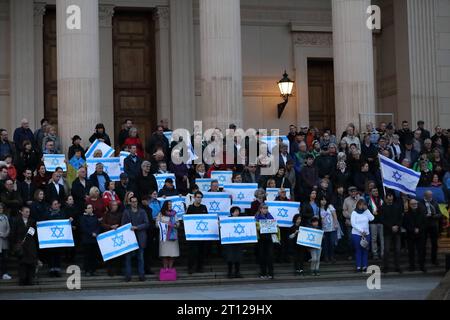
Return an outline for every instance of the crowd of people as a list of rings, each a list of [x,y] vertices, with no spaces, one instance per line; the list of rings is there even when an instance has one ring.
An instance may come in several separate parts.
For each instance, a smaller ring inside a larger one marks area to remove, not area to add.
[[[186,214],[208,213],[208,208],[202,204],[202,196],[195,179],[210,177],[214,170],[229,170],[233,172],[233,183],[258,183],[254,200],[248,209],[230,208],[230,216],[254,215],[258,229],[258,241],[255,252],[262,278],[274,278],[274,260],[287,263],[293,258],[295,274],[304,275],[304,262],[310,260],[312,274],[319,275],[320,262],[335,263],[338,252],[355,261],[356,271],[363,272],[367,269],[369,256],[376,261],[382,259],[383,272],[389,272],[393,259],[394,270],[401,273],[400,256],[402,248],[408,251],[409,270],[415,270],[416,264],[426,273],[425,263],[427,240],[431,242],[431,262],[437,266],[437,239],[449,225],[431,191],[426,191],[422,200],[383,187],[378,158],[378,153],[420,173],[419,187],[442,190],[448,202],[450,198],[450,158],[449,131],[437,126],[432,134],[424,128],[424,122],[419,120],[417,130],[411,130],[408,121],[403,121],[399,129],[392,123],[380,123],[377,129],[370,122],[360,134],[352,123],[338,137],[329,129],[290,126],[286,145],[281,138],[273,150],[261,142],[258,133],[254,138],[232,139],[235,161],[215,161],[212,165],[179,163],[173,160],[182,156],[179,150],[172,152],[178,143],[187,143],[177,136],[170,143],[164,133],[170,131],[167,121],[161,121],[154,133],[143,143],[131,118],[125,121],[117,139],[116,151],[125,150],[131,153],[124,159],[124,170],[119,181],[112,181],[101,163],[97,164],[94,173],[87,175],[85,156],[86,149],[79,134],[74,136],[66,158],[76,170],[76,177],[71,178],[60,167],[49,173],[43,162],[44,154],[62,154],[62,144],[55,126],[43,118],[40,128],[33,133],[27,120],[23,119],[20,127],[15,130],[11,141],[5,128],[0,130],[0,275],[3,280],[11,280],[8,270],[12,258],[18,260],[20,285],[32,285],[37,266],[47,265],[50,276],[60,277],[63,260],[71,265],[82,254],[85,276],[93,276],[102,264],[95,238],[100,234],[131,222],[140,249],[104,263],[109,275],[124,274],[126,281],[131,281],[132,259],[136,255],[139,279],[143,281],[157,258],[161,257],[164,269],[173,268],[175,258],[187,252],[189,273],[201,272],[212,250],[225,257],[230,277],[240,277],[243,245],[225,245],[223,250],[206,241],[184,241],[183,223],[177,219],[171,201],[161,201],[157,198],[179,195],[186,196]],[[280,228],[275,237],[259,233],[259,221],[273,218],[267,206],[267,188],[280,188],[275,201],[295,201],[302,202],[290,228]],[[38,221],[70,219],[75,241],[75,248],[38,249],[37,235],[30,231]],[[313,249],[295,244],[300,226],[321,229],[324,233],[322,249]],[[101,141],[111,146],[111,140],[103,124],[98,124],[88,142]],[[191,144],[200,141],[204,150],[216,139],[222,138],[220,129],[216,129],[216,134],[205,140],[200,133],[191,136]],[[159,191],[155,177],[156,173],[174,173],[175,181],[169,178]],[[280,166],[273,175],[263,175],[261,169],[270,165],[277,158]],[[259,141],[256,159],[251,159],[248,152],[250,143]],[[218,181],[212,180],[209,192],[223,192]],[[168,225],[162,234],[161,223]]]

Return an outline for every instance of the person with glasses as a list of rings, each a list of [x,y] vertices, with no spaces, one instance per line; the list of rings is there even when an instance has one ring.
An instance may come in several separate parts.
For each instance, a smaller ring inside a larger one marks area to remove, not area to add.
[[[149,220],[147,215],[143,208],[139,208],[139,204],[137,196],[130,197],[130,208],[125,209],[123,213],[121,224],[124,225],[131,223],[131,230],[135,232],[139,247],[139,249],[126,254],[125,259],[125,281],[127,282],[131,281],[131,277],[132,273],[131,268],[131,259],[137,254],[138,265],[139,281],[145,281],[144,256],[144,251],[147,245],[147,230],[149,227]]]
[[[187,241],[188,253],[188,273],[192,274],[194,270],[194,266],[196,263],[196,272],[203,273],[204,258],[206,251],[208,242],[204,241]],[[194,202],[187,209],[186,214],[208,214],[207,207],[201,203],[203,198],[203,192],[197,191],[194,195]]]

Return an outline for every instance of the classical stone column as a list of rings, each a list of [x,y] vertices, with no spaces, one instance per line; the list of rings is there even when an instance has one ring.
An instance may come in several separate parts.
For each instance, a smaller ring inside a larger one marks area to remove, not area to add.
[[[10,35],[9,31],[10,27],[10,15],[9,0],[0,0],[0,49],[0,73],[0,128],[4,128],[11,132],[11,118],[10,89]]]
[[[194,62],[194,47],[193,24],[193,9],[192,0],[170,0],[170,28],[171,50],[171,86],[172,92],[171,96],[172,100],[172,121],[171,126],[174,128],[185,128],[189,130],[193,129],[193,123],[195,116],[195,85]]]
[[[57,18],[57,40],[58,118],[59,134],[65,150],[71,143],[71,138],[75,133],[81,136],[85,145],[87,145],[89,136],[93,133],[96,123],[100,122],[99,87],[99,19],[98,0],[58,0],[56,4]]]
[[[415,0],[407,0],[408,30],[409,52],[409,57],[411,100],[410,104],[412,125],[415,129],[418,120],[423,120],[430,131],[439,123],[439,108],[437,82],[437,71],[435,19],[436,1],[434,0],[425,1]]]
[[[238,127],[242,127],[243,110],[242,101],[242,72],[241,39],[240,0],[200,0],[200,35],[201,57],[201,85],[202,103],[201,112],[198,116],[203,122],[203,129],[218,127],[224,129],[231,123],[235,123]]]
[[[114,125],[114,94],[113,71],[113,51],[112,28],[112,19],[114,12],[114,5],[99,5],[99,43],[100,65],[100,108],[101,120],[104,124],[110,137],[112,145],[114,145],[115,130]]]
[[[372,31],[366,25],[367,16],[366,11],[370,4],[370,0],[332,0],[332,15],[333,37],[335,92],[336,124],[336,129],[339,135],[345,129],[348,123],[353,123],[357,128],[359,125],[359,113],[375,113],[375,105],[374,77]],[[362,116],[362,121],[361,126],[365,129],[365,123],[369,121],[374,121],[374,117],[366,116]]]
[[[157,101],[157,112],[158,122],[162,119],[169,119],[169,126],[173,127],[173,118],[171,106],[171,83],[170,52],[170,34],[169,30],[170,18],[169,7],[161,6],[156,8],[157,9],[154,16],[155,22],[155,33],[156,53]]]
[[[10,2],[11,32],[11,125],[12,129],[19,126],[22,118],[26,118],[33,124],[35,116],[34,99],[35,101],[35,90],[34,83],[35,79],[34,32],[34,5],[33,0],[15,0]]]
[[[34,91],[35,97],[34,105],[35,111],[34,126],[39,129],[40,125],[40,121],[44,116],[44,75],[43,52],[43,17],[45,13],[46,7],[46,3],[40,2],[34,2],[34,39],[35,53],[34,57],[35,71],[35,93]],[[30,118],[29,121],[33,121]]]

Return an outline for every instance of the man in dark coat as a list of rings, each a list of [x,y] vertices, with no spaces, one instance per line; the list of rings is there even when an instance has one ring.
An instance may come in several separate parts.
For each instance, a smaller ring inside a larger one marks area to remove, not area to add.
[[[137,155],[137,149],[136,145],[132,145],[130,148],[130,155],[127,156],[124,160],[124,172],[127,174],[131,184],[135,184],[137,178],[141,172],[141,166],[143,161]]]
[[[421,271],[426,272],[425,265],[425,243],[426,221],[426,215],[421,206],[420,208],[418,201],[412,198],[409,203],[410,208],[407,214],[404,216],[403,225],[407,232],[408,253],[409,257],[409,271],[415,271],[415,254],[417,250],[419,266]]]
[[[55,171],[52,175],[52,178],[47,186],[46,190],[45,191],[45,196],[46,200],[49,204],[54,200],[58,200],[60,204],[65,202],[66,195],[65,192],[64,187],[63,185],[59,183],[61,176],[61,174]]]
[[[393,248],[394,254],[394,261],[395,271],[401,273],[399,261],[401,245],[401,227],[403,223],[402,209],[399,204],[394,202],[394,196],[393,192],[387,192],[384,202],[381,207],[381,212],[380,221],[383,225],[384,241],[384,265],[383,272],[387,273],[389,270],[389,262],[391,248]]]
[[[424,243],[424,256],[426,256],[426,243],[428,238],[430,238],[431,244],[431,261],[433,265],[438,265],[437,256],[438,247],[439,227],[440,220],[442,217],[439,207],[438,203],[433,199],[432,191],[426,191],[424,194],[424,199],[420,202],[419,206],[421,206],[426,215],[426,227]]]
[[[21,127],[16,128],[14,132],[13,139],[13,140],[19,151],[23,150],[23,142],[27,140],[31,142],[34,146],[34,135],[30,128],[29,127],[29,123],[27,119],[22,119],[21,123]]]
[[[105,171],[104,173],[104,167],[102,163],[97,163],[96,166],[96,171],[92,174],[89,176],[89,180],[93,186],[97,187],[100,191],[102,193],[106,190],[105,186],[107,182],[110,182],[111,180],[109,176]]]
[[[88,196],[93,183],[86,179],[87,174],[86,169],[83,167],[78,170],[78,177],[73,181],[72,186],[71,193],[74,199],[75,205],[77,208],[79,213],[82,213],[84,209],[86,196]]]

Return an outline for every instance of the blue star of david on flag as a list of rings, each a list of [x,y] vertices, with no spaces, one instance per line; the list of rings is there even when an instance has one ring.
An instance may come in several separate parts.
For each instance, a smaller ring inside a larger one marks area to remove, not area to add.
[[[402,175],[397,171],[396,170],[393,174],[392,178],[396,180],[396,182],[400,181],[402,177]]]
[[[50,229],[52,233],[51,236],[53,238],[60,238],[64,237],[63,230],[64,232],[64,228],[63,228],[56,226],[51,228]]]
[[[287,210],[283,208],[279,208],[278,211],[278,216],[284,218],[288,217],[288,210]]]
[[[220,175],[218,178],[218,181],[221,182],[225,182],[226,181],[226,177],[224,175]]]
[[[51,161],[52,165],[57,166],[59,165],[59,162],[57,158],[52,159],[52,163]]]
[[[307,241],[315,242],[315,235],[312,233],[308,233],[307,236]]]
[[[205,232],[208,231],[208,223],[202,220],[198,222],[196,228],[197,231]]]
[[[177,212],[182,211],[183,209],[183,208],[180,204],[177,204],[173,205],[173,210]]]
[[[238,200],[243,200],[245,197],[244,193],[242,192],[240,192],[237,197]]]
[[[220,211],[219,204],[220,206],[220,203],[216,201],[212,201],[211,203],[210,201],[210,206],[209,210],[214,212],[216,211]]]
[[[234,227],[234,232],[239,235],[243,234],[244,232],[245,234],[245,226],[244,226],[240,224],[236,225]]]
[[[124,243],[125,245],[124,236],[122,235],[116,235],[115,237],[111,238],[113,242],[113,247],[119,247],[123,245]]]
[[[208,192],[209,188],[209,186],[205,184],[204,183],[202,191],[204,192]]]

